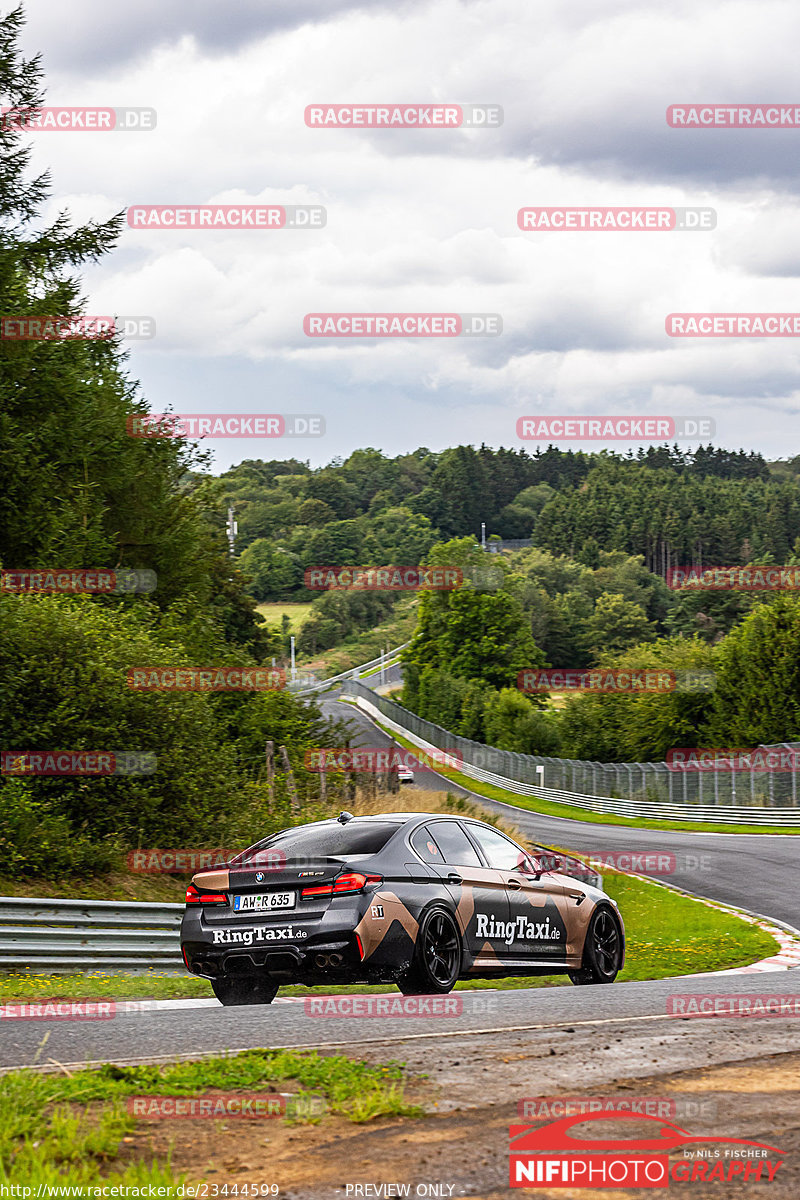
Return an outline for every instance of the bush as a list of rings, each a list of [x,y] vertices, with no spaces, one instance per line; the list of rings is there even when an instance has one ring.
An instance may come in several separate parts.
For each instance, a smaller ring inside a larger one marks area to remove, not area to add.
[[[66,817],[49,811],[46,802],[34,797],[31,782],[11,777],[5,779],[0,787],[0,856],[4,874],[12,878],[28,876],[55,876],[74,872],[92,874],[109,869],[114,856],[112,847],[93,844],[83,835],[74,831]]]
[[[315,796],[319,787],[303,769],[304,749],[343,742],[314,707],[285,692],[201,694],[192,692],[134,691],[126,684],[129,667],[254,666],[244,652],[219,644],[201,658],[202,630],[191,625],[187,632],[197,655],[193,660],[177,640],[177,626],[138,600],[125,600],[113,606],[82,597],[0,594],[0,669],[4,701],[0,708],[0,746],[16,751],[145,751],[156,755],[157,771],[148,775],[0,778],[4,862],[20,873],[58,873],[68,868],[104,871],[117,851],[140,846],[240,845],[262,830],[267,799],[257,777],[263,766],[266,739],[287,746],[302,796]],[[285,801],[285,777],[277,764],[275,804]]]

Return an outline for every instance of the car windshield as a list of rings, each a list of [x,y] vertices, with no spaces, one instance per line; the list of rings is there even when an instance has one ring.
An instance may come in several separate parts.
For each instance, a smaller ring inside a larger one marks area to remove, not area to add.
[[[331,857],[374,854],[381,850],[400,826],[397,822],[372,822],[360,824],[352,823],[294,828],[272,836],[251,847],[237,858],[239,862],[255,852],[273,848],[288,856],[299,855],[306,857]]]

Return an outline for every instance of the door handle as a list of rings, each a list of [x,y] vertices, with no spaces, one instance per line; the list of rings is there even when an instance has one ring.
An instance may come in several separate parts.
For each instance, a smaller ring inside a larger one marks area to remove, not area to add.
[[[449,884],[456,885],[462,883],[462,877],[455,872],[451,872],[445,877],[445,881]]]
[[[517,890],[521,889],[521,882],[515,878],[511,878],[506,881],[507,887],[513,890]]]

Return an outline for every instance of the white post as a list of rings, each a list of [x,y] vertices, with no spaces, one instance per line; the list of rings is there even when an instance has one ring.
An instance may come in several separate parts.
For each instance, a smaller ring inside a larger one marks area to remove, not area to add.
[[[291,644],[291,678],[293,682],[296,678],[295,655],[295,636],[291,634],[290,646]]]
[[[229,550],[232,557],[235,553],[235,539],[238,532],[238,524],[235,519],[233,506],[229,506],[227,518],[226,529],[229,546]]]

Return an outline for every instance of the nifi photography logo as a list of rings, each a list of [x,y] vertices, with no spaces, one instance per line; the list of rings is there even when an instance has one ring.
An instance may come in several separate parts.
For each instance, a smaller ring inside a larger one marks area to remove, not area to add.
[[[566,1188],[666,1188],[672,1185],[738,1181],[753,1183],[771,1183],[784,1163],[784,1153],[772,1145],[741,1139],[705,1134],[695,1135],[669,1121],[637,1113],[599,1112],[567,1116],[546,1125],[511,1125],[510,1130],[510,1187],[553,1189]],[[620,1130],[620,1122],[630,1127],[627,1137]]]

